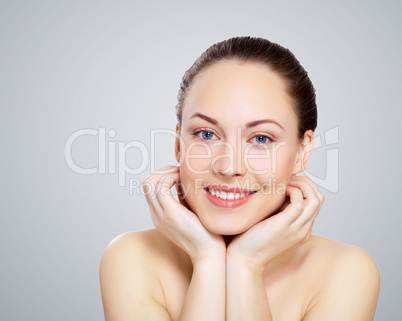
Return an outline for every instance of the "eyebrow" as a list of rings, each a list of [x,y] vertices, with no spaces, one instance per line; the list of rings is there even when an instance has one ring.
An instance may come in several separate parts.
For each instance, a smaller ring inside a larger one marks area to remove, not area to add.
[[[246,128],[249,128],[257,126],[264,123],[271,123],[275,124],[281,128],[285,131],[284,127],[279,123],[276,121],[272,119],[260,119],[262,120],[258,120],[252,121],[246,124]],[[203,119],[215,125],[219,126],[219,122],[215,119],[198,112],[194,114],[189,118],[191,119],[195,117],[198,117]]]

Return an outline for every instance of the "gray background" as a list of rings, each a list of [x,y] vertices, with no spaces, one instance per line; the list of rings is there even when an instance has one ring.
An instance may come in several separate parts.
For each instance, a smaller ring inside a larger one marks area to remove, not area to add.
[[[0,320],[102,320],[103,316],[98,277],[99,260],[106,245],[116,236],[127,231],[153,228],[144,195],[130,194],[128,186],[119,187],[116,174],[79,175],[67,166],[64,157],[64,143],[73,132],[85,128],[115,130],[118,135],[107,142],[139,141],[150,148],[150,129],[175,129],[174,107],[181,77],[194,60],[210,45],[233,36],[247,35],[264,37],[291,49],[308,71],[317,89],[319,120],[316,137],[338,125],[339,141],[333,146],[339,150],[339,189],[336,194],[322,189],[326,200],[315,223],[314,234],[364,248],[376,260],[383,278],[376,320],[401,320],[401,258],[399,245],[401,241],[400,193],[401,125],[401,5],[396,1],[264,1],[244,2],[202,0],[196,2],[74,1],[0,1],[0,8],[0,154],[0,241]],[[97,166],[97,137],[86,136],[73,144],[73,160],[83,167]],[[175,163],[173,137],[161,134],[157,141],[154,155],[156,168]],[[325,178],[327,146],[313,151],[308,171]],[[131,149],[126,156],[128,166],[139,167],[142,155],[138,150]],[[144,172],[127,178],[142,180],[150,174],[150,164]]]

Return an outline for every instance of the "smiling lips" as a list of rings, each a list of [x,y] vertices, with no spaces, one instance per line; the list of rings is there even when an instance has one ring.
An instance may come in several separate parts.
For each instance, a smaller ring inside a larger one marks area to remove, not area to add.
[[[231,187],[223,185],[215,184],[211,184],[204,188],[207,197],[210,202],[217,206],[222,207],[229,208],[233,208],[241,205],[248,201],[256,192],[243,189],[236,187]]]

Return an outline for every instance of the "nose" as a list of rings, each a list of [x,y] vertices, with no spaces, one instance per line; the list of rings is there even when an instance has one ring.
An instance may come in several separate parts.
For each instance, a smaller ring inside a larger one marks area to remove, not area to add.
[[[211,170],[218,175],[232,177],[239,176],[243,176],[246,171],[246,167],[243,163],[243,150],[241,140],[239,141],[233,140],[235,141],[220,141],[216,143],[215,148],[215,153],[213,153],[213,158],[211,164]]]

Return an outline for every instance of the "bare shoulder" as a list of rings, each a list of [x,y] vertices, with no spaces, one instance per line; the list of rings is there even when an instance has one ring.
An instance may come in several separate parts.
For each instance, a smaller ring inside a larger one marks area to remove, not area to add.
[[[108,245],[105,250],[105,252],[116,251],[124,251],[131,252],[136,251],[135,255],[140,255],[142,259],[147,260],[152,260],[157,253],[160,252],[161,247],[164,248],[170,246],[164,237],[154,228],[150,229],[138,231],[132,231],[123,233],[113,239]]]
[[[359,270],[364,267],[367,270],[379,276],[379,271],[376,263],[369,253],[365,250],[356,246],[343,243],[320,236],[312,235],[311,240],[311,250],[313,255],[322,257],[324,264],[328,264],[328,268],[334,273],[342,273],[348,271],[354,271]]]
[[[116,319],[123,320],[128,319],[132,320],[133,314],[140,320],[142,316],[152,315],[163,320],[169,320],[168,314],[164,307],[164,295],[156,271],[157,262],[155,260],[158,256],[157,252],[161,250],[158,247],[155,233],[151,230],[143,230],[145,231],[127,232],[122,234],[113,239],[107,246],[103,254],[100,262],[99,273],[102,299],[106,320],[112,320]]]
[[[158,263],[158,259],[160,259],[161,253],[165,252],[168,245],[155,229],[150,229],[146,230],[126,232],[119,235],[112,240],[107,246],[102,256],[100,264],[100,273],[104,270],[117,266],[119,267],[120,271],[130,273],[130,271],[142,270],[143,274],[142,276],[151,279],[150,281],[156,280],[156,274]]]
[[[367,251],[359,247],[342,243],[318,236],[312,236],[311,241],[311,255],[314,262],[318,262],[315,273],[319,273],[321,280],[318,290],[310,302],[304,321],[324,320],[373,320],[377,304],[380,288],[380,273],[377,264]]]

